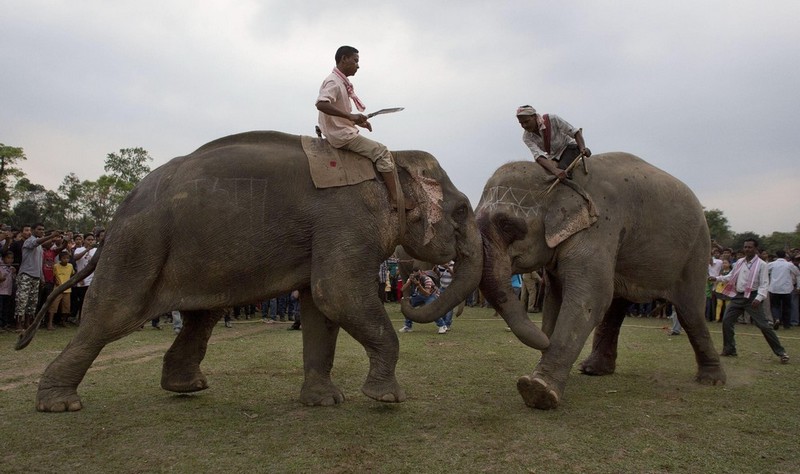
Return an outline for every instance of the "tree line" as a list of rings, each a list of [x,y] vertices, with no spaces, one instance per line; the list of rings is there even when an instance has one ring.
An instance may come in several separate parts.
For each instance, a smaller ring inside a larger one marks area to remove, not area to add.
[[[150,172],[149,162],[153,160],[144,148],[125,148],[116,153],[109,153],[104,163],[104,174],[95,180],[83,180],[73,172],[66,175],[56,190],[49,190],[44,186],[31,181],[20,166],[26,159],[23,148],[8,146],[0,143],[0,222],[19,228],[25,224],[44,222],[48,228],[80,232],[97,227],[105,227],[110,221],[118,206],[138,182]]]
[[[104,165],[105,173],[96,180],[82,180],[74,173],[69,173],[55,191],[29,180],[21,167],[21,162],[26,160],[23,148],[0,144],[0,222],[17,227],[36,222],[45,222],[51,228],[78,231],[107,225],[120,203],[139,181],[150,172],[149,162],[153,161],[148,152],[142,148],[125,148],[107,155]],[[740,249],[745,239],[756,238],[761,244],[762,249],[770,251],[781,249],[800,248],[800,223],[793,232],[774,232],[770,235],[763,236],[751,231],[739,233],[733,232],[722,210],[716,209],[704,210],[711,237],[724,247]]]

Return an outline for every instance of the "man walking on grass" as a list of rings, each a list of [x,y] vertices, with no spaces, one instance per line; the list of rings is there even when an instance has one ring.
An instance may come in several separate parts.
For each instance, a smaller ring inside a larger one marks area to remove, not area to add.
[[[788,356],[772,326],[767,320],[762,303],[766,297],[769,284],[769,277],[767,263],[760,259],[757,254],[758,242],[752,238],[744,241],[743,249],[745,256],[737,261],[733,269],[729,274],[715,277],[709,276],[709,281],[722,281],[727,283],[722,293],[730,297],[723,319],[723,347],[722,356],[737,357],[734,328],[741,313],[747,313],[750,317],[752,323],[760,329],[771,349],[780,359],[781,363],[786,364],[790,360]]]

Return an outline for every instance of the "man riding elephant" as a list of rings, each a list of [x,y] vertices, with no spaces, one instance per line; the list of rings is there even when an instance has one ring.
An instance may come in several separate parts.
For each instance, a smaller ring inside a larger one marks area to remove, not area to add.
[[[395,206],[402,191],[396,183],[394,173],[394,163],[391,153],[383,144],[362,136],[356,126],[373,131],[366,115],[352,112],[351,98],[359,112],[363,112],[366,108],[354,91],[354,87],[347,77],[355,74],[359,68],[359,51],[351,46],[341,46],[335,53],[336,65],[331,73],[322,83],[316,105],[319,112],[319,127],[332,147],[346,149],[365,156],[374,162],[386,185],[391,203]],[[410,197],[404,197],[405,210],[415,209],[415,204]]]
[[[591,157],[591,151],[586,147],[582,134],[582,129],[577,129],[560,117],[554,114],[540,114],[531,105],[524,105],[517,108],[516,115],[520,124],[525,131],[523,135],[523,141],[530,150],[535,161],[561,181],[568,177],[565,169],[579,156]]]

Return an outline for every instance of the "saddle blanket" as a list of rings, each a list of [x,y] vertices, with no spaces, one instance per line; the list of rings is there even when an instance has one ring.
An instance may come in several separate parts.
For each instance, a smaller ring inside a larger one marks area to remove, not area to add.
[[[307,156],[312,179],[317,189],[324,188],[353,185],[368,180],[377,178],[373,162],[369,158],[347,150],[337,149],[330,145],[327,140],[308,136],[301,136],[302,147]]]

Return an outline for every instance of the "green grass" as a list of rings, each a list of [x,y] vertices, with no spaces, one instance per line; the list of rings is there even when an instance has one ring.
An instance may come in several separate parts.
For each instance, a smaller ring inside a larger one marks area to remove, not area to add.
[[[334,380],[346,394],[345,404],[329,408],[303,406],[297,401],[302,378],[301,334],[284,330],[289,325],[240,322],[230,330],[218,325],[203,366],[212,388],[184,397],[159,389],[161,357],[173,338],[171,331],[141,330],[105,348],[79,388],[85,407],[80,413],[42,414],[33,409],[38,376],[74,334],[74,328],[40,333],[25,351],[13,352],[14,334],[0,332],[0,472],[557,472],[719,472],[798,472],[800,357],[782,366],[754,327],[737,326],[738,358],[724,360],[729,382],[724,388],[694,384],[695,360],[686,336],[666,337],[661,319],[628,319],[623,326],[616,375],[590,378],[573,371],[561,406],[552,412],[526,408],[514,387],[518,376],[531,372],[539,354],[519,343],[490,310],[467,308],[448,335],[437,335],[435,325],[415,325],[414,332],[400,335],[401,355],[397,374],[409,398],[403,404],[381,404],[359,393],[368,367],[363,348],[342,331],[334,369]],[[778,333],[790,354],[800,356],[800,330]],[[402,324],[397,304],[387,306],[397,329]],[[721,347],[720,325],[712,322],[711,329],[717,349]]]

